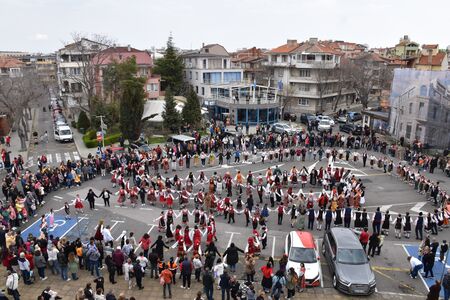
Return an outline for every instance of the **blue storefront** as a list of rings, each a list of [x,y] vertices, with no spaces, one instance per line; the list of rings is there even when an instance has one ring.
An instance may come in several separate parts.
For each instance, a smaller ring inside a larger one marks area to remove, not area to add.
[[[230,108],[226,108],[216,105],[214,109],[214,113],[216,118],[222,120],[226,117],[230,117],[235,123],[240,124],[244,124],[248,123],[249,125],[266,124],[272,124],[278,122],[279,118],[279,107],[269,108],[239,108],[231,109],[230,113]]]

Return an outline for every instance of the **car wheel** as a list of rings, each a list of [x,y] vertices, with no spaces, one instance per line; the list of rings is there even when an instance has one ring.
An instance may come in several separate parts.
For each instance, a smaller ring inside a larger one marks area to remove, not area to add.
[[[322,241],[322,244],[321,251],[324,256],[326,255],[326,249],[325,251],[324,241]]]
[[[332,280],[332,284],[335,289],[337,289],[337,279],[335,274],[333,274]]]

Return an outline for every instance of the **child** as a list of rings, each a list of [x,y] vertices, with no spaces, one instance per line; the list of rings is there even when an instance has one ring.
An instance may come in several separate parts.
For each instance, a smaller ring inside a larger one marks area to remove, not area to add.
[[[53,228],[54,226],[54,213],[52,208],[50,209],[49,218],[49,222],[50,228]]]
[[[66,220],[70,220],[71,219],[70,216],[70,208],[68,202],[65,202],[64,205],[64,210],[66,214],[65,218]]]
[[[96,283],[96,290],[102,289],[101,290],[103,294],[104,292],[104,278],[101,276],[97,278],[93,281]]]

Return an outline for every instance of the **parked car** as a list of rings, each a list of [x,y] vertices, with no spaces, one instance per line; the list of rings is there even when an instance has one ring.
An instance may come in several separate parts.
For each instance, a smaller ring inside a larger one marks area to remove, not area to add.
[[[314,126],[316,125],[317,121],[316,117],[312,114],[308,113],[302,113],[300,117],[300,122],[307,125]]]
[[[322,245],[322,253],[326,259],[331,273],[333,287],[344,293],[354,295],[369,295],[375,292],[376,286],[375,276],[372,270],[366,254],[363,249],[359,240],[353,231],[349,228],[335,227],[325,233]]]
[[[307,286],[319,286],[321,273],[320,270],[320,258],[314,238],[310,232],[302,231],[292,231],[286,236],[285,245],[285,251],[288,255],[288,262],[286,268],[288,271],[292,266],[298,275],[300,272],[301,263],[303,263],[305,267],[305,281]]]
[[[319,131],[329,131],[331,129],[331,125],[329,121],[327,120],[323,120],[319,122],[317,129]]]
[[[362,120],[362,116],[361,113],[355,112],[349,112],[347,113],[348,119],[348,121],[353,122],[357,121]]]
[[[290,113],[284,113],[283,118],[286,121],[290,121],[295,122],[297,118],[298,117],[294,114]]]
[[[150,152],[151,149],[147,144],[140,141],[135,141],[135,142],[130,144],[130,148],[134,150],[137,149],[139,151]]]
[[[290,126],[287,124],[279,123],[275,123],[272,127],[272,131],[278,133],[286,133],[291,134],[295,132],[295,129],[294,129]]]
[[[339,126],[340,131],[354,135],[361,135],[362,133],[362,126],[353,124],[343,124]]]
[[[335,124],[334,120],[330,117],[325,115],[320,115],[315,118],[320,122],[321,120],[325,120],[329,121],[330,125],[332,126],[336,125]]]
[[[347,115],[340,115],[336,117],[336,121],[339,123],[347,123],[348,121],[348,119]]]
[[[72,132],[69,126],[65,125],[59,125],[61,126],[57,126],[54,131],[54,137],[56,141],[63,142],[69,142],[73,141],[73,137]]]

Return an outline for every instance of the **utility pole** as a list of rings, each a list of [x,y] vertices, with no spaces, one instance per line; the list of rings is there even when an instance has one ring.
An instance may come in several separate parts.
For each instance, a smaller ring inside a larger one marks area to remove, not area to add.
[[[96,116],[96,118],[100,118],[100,123],[101,121],[100,127],[102,134],[102,147],[105,148],[104,140],[107,127],[107,125],[103,122],[103,118],[106,116],[101,115],[100,116]]]

